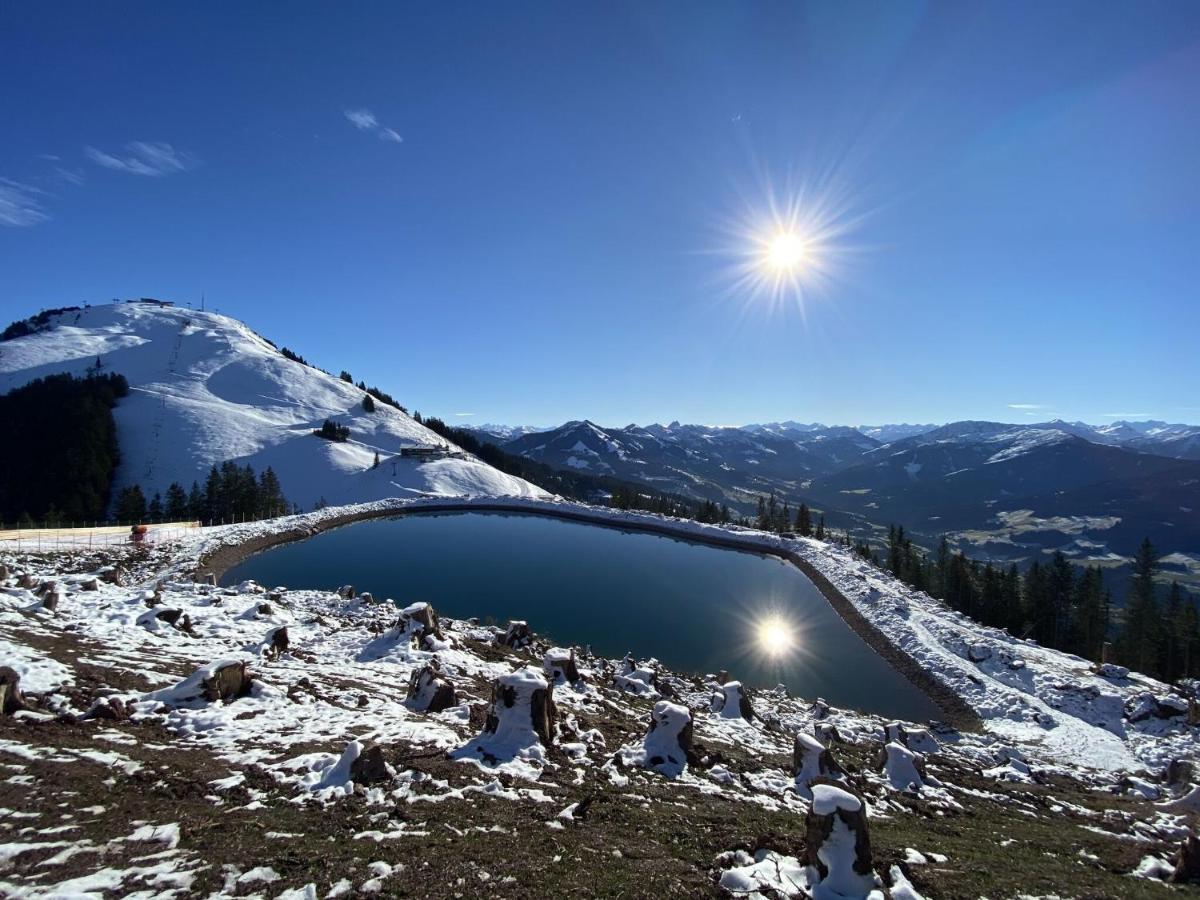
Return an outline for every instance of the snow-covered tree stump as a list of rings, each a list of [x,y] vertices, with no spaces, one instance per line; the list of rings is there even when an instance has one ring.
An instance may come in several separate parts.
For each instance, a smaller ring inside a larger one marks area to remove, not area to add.
[[[526,621],[514,620],[509,622],[504,635],[500,639],[500,643],[513,649],[520,649],[532,643],[532,635]]]
[[[557,684],[575,684],[583,681],[575,660],[575,648],[552,648],[545,655],[543,661],[543,667],[548,676],[552,678]]]
[[[655,705],[651,713],[649,730],[640,743],[629,750],[616,754],[620,763],[654,770],[670,778],[675,778],[682,774],[695,756],[693,746],[694,724],[692,714],[687,707],[661,699]]]
[[[862,798],[841,785],[813,784],[812,789],[813,799],[806,821],[806,841],[804,862],[811,867],[810,886],[821,889],[820,894],[845,898],[865,898],[876,886],[868,825]]]
[[[336,593],[342,600],[351,600],[355,598],[356,594],[355,589],[353,585],[343,585],[337,589]]]
[[[275,628],[268,632],[264,641],[263,646],[267,653],[274,658],[277,658],[290,649],[290,639],[288,626],[284,625]]]
[[[32,574],[26,572],[19,575],[17,581],[18,587],[28,590],[33,590],[38,583]]]
[[[212,674],[202,681],[202,691],[205,698],[210,701],[228,701],[249,695],[253,677],[244,662],[229,662],[215,669]]]
[[[747,693],[740,681],[728,681],[721,685],[721,690],[713,695],[712,702],[712,710],[727,719],[743,719],[747,721],[753,721],[755,715]]]
[[[822,698],[818,697],[810,708],[809,712],[814,720],[824,719],[828,714],[830,710],[829,704]]]
[[[436,660],[432,660],[429,664],[414,672],[410,679],[407,696],[407,700],[413,708],[420,711],[437,712],[453,707],[458,703],[454,686],[441,672]]]
[[[11,574],[9,568],[6,564],[0,563],[0,582],[6,582],[9,578]]]
[[[826,747],[832,746],[835,743],[843,743],[843,739],[836,726],[830,723],[823,723],[819,722],[814,724],[814,734],[819,741]]]
[[[484,727],[484,732],[499,738],[532,730],[542,745],[549,746],[553,743],[555,712],[553,697],[553,686],[541,673],[530,667],[524,667],[511,673],[501,676],[494,681],[491,705]]]
[[[396,626],[402,634],[407,635],[412,643],[419,648],[425,648],[428,639],[444,640],[436,610],[427,602],[418,602],[410,605],[401,610]]]
[[[635,658],[627,654],[619,663],[616,671],[612,677],[614,687],[640,696],[655,696],[661,694],[657,673],[650,663],[640,666]]]
[[[119,696],[110,697],[97,699],[81,718],[85,720],[101,719],[108,720],[123,720],[129,718],[130,710]]]
[[[919,791],[924,785],[927,777],[923,755],[910,750],[898,742],[889,742],[885,746],[877,762],[877,769],[883,770],[889,783],[893,789],[900,791]]]
[[[99,574],[100,579],[106,583],[116,586],[123,586],[123,579],[120,570],[114,566],[108,566],[101,570]]]
[[[831,751],[815,738],[798,732],[794,737],[793,756],[793,772],[797,793],[806,799],[812,799],[812,785],[822,780],[826,783],[833,781],[846,782],[847,774],[834,758]]]
[[[90,578],[86,579],[80,583],[80,590],[85,591],[99,591],[99,579],[95,577]]]
[[[7,716],[25,708],[25,703],[20,690],[20,675],[13,669],[6,666],[0,666],[0,713]]]

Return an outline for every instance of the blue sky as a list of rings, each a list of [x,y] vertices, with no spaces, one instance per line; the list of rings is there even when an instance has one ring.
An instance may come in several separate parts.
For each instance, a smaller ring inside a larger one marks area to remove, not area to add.
[[[673,420],[719,423],[796,419],[835,423],[1140,416],[1200,422],[1200,104],[1200,5],[1192,3],[893,3],[317,4],[5,3],[0,16],[0,318],[8,321],[50,306],[120,297],[201,298],[334,372],[346,368],[418,409],[450,419],[548,424],[583,416],[608,424]],[[772,231],[771,198],[835,226],[801,276],[800,294],[771,295],[737,277],[760,233]]]

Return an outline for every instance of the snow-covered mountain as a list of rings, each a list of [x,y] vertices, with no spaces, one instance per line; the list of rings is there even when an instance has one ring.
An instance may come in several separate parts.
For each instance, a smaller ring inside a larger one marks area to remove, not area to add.
[[[80,375],[99,360],[105,372],[121,373],[130,383],[130,393],[115,408],[121,456],[115,488],[138,483],[149,496],[176,481],[186,486],[203,479],[211,465],[230,459],[259,471],[271,466],[278,475],[287,498],[307,509],[322,499],[330,503],[349,503],[394,496],[466,494],[537,496],[543,491],[463,453],[426,461],[397,456],[403,447],[444,445],[446,441],[397,409],[378,401],[373,412],[363,410],[363,390],[320,370],[288,358],[244,324],[226,316],[151,302],[133,302],[87,307],[51,315],[33,332],[0,343],[0,394],[42,376],[64,372]],[[326,441],[311,434],[327,417],[349,426],[351,439],[343,443]],[[373,469],[376,452],[384,462]]]
[[[771,492],[792,495],[804,480],[854,464],[863,453],[879,444],[850,427],[785,429],[774,427],[743,428],[679,424],[628,425],[622,428],[605,428],[587,420],[569,422],[553,430],[526,434],[500,443],[504,450],[563,469],[574,469],[646,483],[665,491],[742,506],[755,504],[757,495]]]

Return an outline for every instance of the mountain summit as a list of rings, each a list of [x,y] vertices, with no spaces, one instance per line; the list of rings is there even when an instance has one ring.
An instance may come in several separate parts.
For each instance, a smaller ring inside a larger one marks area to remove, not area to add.
[[[307,509],[322,500],[335,504],[411,495],[537,496],[545,493],[521,479],[504,474],[465,453],[387,402],[364,405],[365,390],[287,355],[242,323],[227,316],[145,300],[69,309],[37,316],[8,331],[18,335],[0,342],[0,394],[40,377],[58,373],[85,374],[88,370],[122,374],[131,390],[114,411],[121,457],[114,488],[139,484],[148,497],[176,481],[185,486],[204,479],[211,466],[230,459],[259,471],[273,467],[289,500]],[[350,429],[345,442],[324,440],[312,434],[328,418]],[[399,455],[404,448],[447,448],[439,458],[424,460]]]

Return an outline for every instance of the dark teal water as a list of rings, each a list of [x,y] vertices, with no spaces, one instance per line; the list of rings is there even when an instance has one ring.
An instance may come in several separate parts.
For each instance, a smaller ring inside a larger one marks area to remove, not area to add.
[[[696,544],[657,535],[575,523],[535,515],[480,513],[424,513],[361,522],[256,555],[225,573],[225,585],[251,579],[265,585],[332,590],[347,583],[405,605],[423,599],[446,616],[528,620],[531,628],[565,645],[588,645],[603,656],[655,657],[676,670],[705,673],[726,669],[745,683],[769,688],[783,682],[791,692],[807,698],[824,697],[829,703],[917,721],[939,716],[931,700],[879,657],[850,629],[803,574],[778,558]],[[794,651],[777,658],[765,653],[757,636],[757,623],[772,614],[787,620],[795,634]]]

